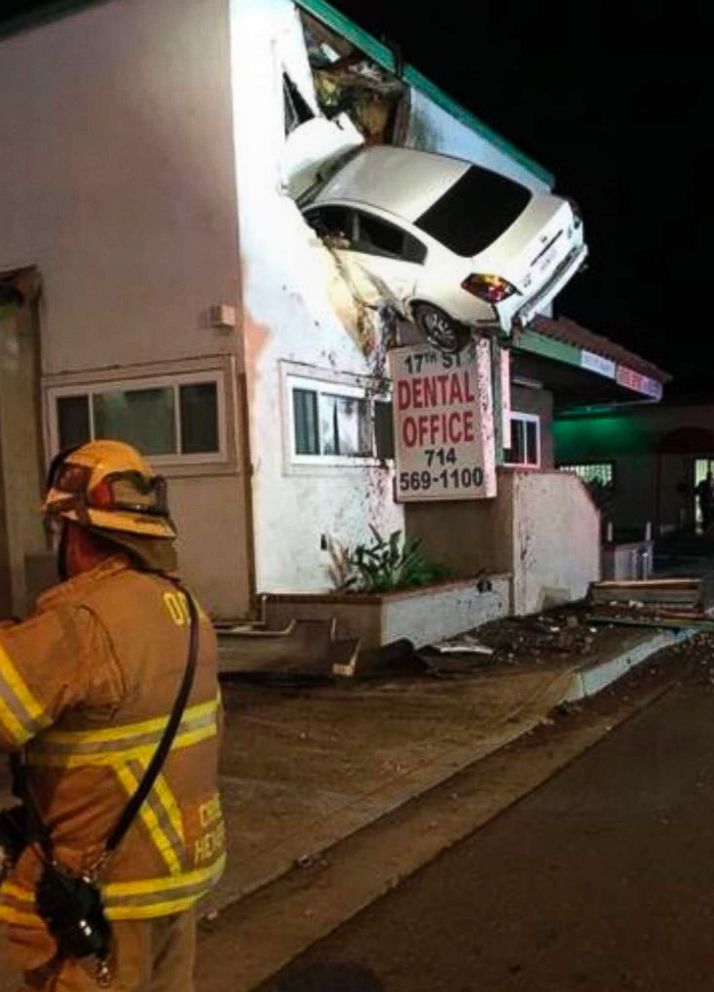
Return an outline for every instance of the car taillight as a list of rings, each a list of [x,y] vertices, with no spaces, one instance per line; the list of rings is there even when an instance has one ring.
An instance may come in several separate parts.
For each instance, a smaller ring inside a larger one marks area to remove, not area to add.
[[[499,276],[490,274],[471,274],[461,284],[463,289],[489,303],[499,303],[519,291],[511,283]]]

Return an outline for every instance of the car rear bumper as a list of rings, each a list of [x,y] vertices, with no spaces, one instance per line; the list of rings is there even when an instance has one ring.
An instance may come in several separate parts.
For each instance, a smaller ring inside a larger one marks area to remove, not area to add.
[[[588,248],[586,244],[581,244],[572,250],[563,260],[553,273],[550,279],[519,309],[515,311],[511,319],[511,328],[503,328],[509,330],[514,327],[525,327],[531,322],[539,310],[547,306],[582,266],[588,254]]]

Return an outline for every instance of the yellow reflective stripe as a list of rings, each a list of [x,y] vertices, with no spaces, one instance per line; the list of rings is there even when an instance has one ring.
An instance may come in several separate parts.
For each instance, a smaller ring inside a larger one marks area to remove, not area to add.
[[[31,738],[32,734],[22,725],[9,708],[3,699],[0,696],[0,721],[7,731],[12,741],[18,744],[24,744]]]
[[[28,902],[34,904],[35,900],[35,896],[33,892],[23,888],[12,882],[6,881],[0,885],[0,897],[7,896],[23,902]]]
[[[214,864],[206,868],[184,873],[178,876],[148,879],[132,882],[122,882],[110,883],[103,887],[103,892],[107,899],[118,899],[125,897],[169,891],[191,886],[198,887],[215,879],[224,871],[226,860],[226,855],[222,855]]]
[[[9,906],[0,905],[0,921],[5,922],[10,924],[23,925],[35,928],[43,928],[44,924],[40,917],[35,914],[24,913]]]
[[[169,716],[162,716],[144,722],[99,730],[85,731],[67,731],[51,730],[44,733],[42,737],[42,743],[72,744],[95,743],[110,741],[119,741],[164,730],[168,722]],[[182,722],[187,722],[216,711],[218,704],[218,697],[207,702],[196,705],[185,710]]]
[[[200,893],[185,898],[142,906],[118,906],[106,908],[105,913],[107,919],[111,921],[142,919],[171,915],[182,912],[188,909],[200,898]]]
[[[26,711],[30,718],[46,726],[51,722],[46,715],[44,709],[31,692],[23,679],[11,661],[6,651],[0,642],[0,673]]]
[[[11,660],[4,647],[0,644],[0,721],[9,735],[12,742],[21,745],[25,743],[48,725],[49,721],[41,705],[35,698]]]
[[[33,749],[29,759],[31,766],[67,768],[93,766],[107,766],[119,768],[130,760],[144,761],[152,756],[156,748],[156,743],[119,751],[112,751],[76,754],[59,754],[45,753]],[[171,751],[182,749],[193,745],[217,735],[217,728],[215,724],[177,735],[171,747]]]
[[[176,852],[161,827],[155,813],[148,802],[144,802],[140,811],[140,815],[150,834],[156,848],[172,874],[177,875],[181,874],[182,867]],[[139,786],[139,782],[127,764],[116,767],[117,774],[129,796],[133,796]]]
[[[174,830],[183,844],[185,841],[183,819],[176,799],[164,776],[160,774],[156,780],[153,789],[163,808]]]

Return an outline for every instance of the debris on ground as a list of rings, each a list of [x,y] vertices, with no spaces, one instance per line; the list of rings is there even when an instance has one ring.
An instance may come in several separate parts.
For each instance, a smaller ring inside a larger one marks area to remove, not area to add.
[[[477,638],[470,634],[465,634],[458,638],[440,642],[432,645],[433,649],[438,652],[444,654],[480,654],[491,655],[494,653],[494,649],[480,642]]]
[[[702,630],[714,630],[714,582],[712,576],[703,577],[599,582],[591,585],[589,594],[590,612],[588,622],[602,624],[662,627],[676,629],[693,627]]]

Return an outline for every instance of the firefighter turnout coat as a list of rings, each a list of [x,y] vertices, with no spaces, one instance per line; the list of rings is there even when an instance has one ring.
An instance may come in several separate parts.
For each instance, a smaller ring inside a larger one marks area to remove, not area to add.
[[[190,621],[185,597],[166,577],[137,570],[121,555],[48,590],[38,601],[36,610],[26,621],[0,630],[0,751],[26,747],[29,785],[43,819],[49,827],[56,859],[77,872],[91,871],[102,854],[104,842],[141,779],[168,722],[186,666]],[[217,783],[220,701],[217,688],[215,635],[207,616],[200,610],[199,655],[192,692],[166,762],[132,827],[106,866],[101,881],[105,912],[110,920],[145,919],[179,913],[193,905],[219,878],[225,861],[224,829]],[[22,968],[38,967],[54,954],[54,945],[35,911],[34,890],[42,867],[35,845],[27,848],[8,879],[0,887],[0,919],[9,924],[10,946],[22,951]]]

